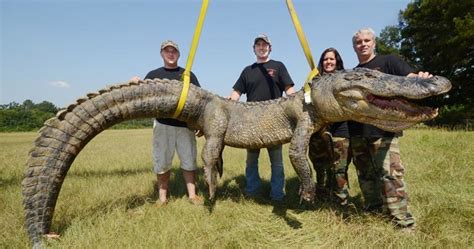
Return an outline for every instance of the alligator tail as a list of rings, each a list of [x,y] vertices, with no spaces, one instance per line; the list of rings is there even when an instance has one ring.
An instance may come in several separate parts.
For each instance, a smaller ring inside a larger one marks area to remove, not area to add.
[[[95,93],[91,93],[70,105],[65,109],[58,112],[56,116],[46,121],[34,143],[34,148],[30,150],[25,176],[22,182],[23,205],[25,210],[26,226],[29,236],[35,247],[41,247],[41,239],[43,235],[49,233],[56,203],[62,184],[71,165],[78,154],[97,134],[117,123],[131,119],[151,117],[170,117],[174,111],[181,88],[176,86],[176,82],[165,80],[148,80],[113,86]]]

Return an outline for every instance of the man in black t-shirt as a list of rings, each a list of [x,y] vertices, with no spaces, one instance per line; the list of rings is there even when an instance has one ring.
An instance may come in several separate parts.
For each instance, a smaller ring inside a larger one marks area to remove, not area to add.
[[[400,159],[400,152],[398,142],[398,136],[402,134],[397,134],[385,131],[371,125],[351,121],[348,123],[349,129],[353,160],[357,170],[360,187],[365,200],[365,205],[368,210],[374,211],[378,211],[385,207],[388,211],[394,223],[399,227],[413,229],[415,221],[408,209],[408,196],[403,178],[404,172],[404,167]],[[361,67],[378,70],[385,73],[402,76],[427,78],[433,76],[426,72],[413,73],[415,70],[409,66],[406,62],[395,56],[391,55],[375,55],[375,32],[370,28],[365,28],[360,30],[355,33],[352,39],[354,51],[356,52],[359,62],[356,67]]]
[[[196,195],[196,178],[195,173],[197,169],[196,158],[197,154],[195,134],[193,130],[190,130],[185,122],[169,118],[158,118],[154,120],[153,133],[153,153],[154,171],[157,175],[159,198],[157,205],[163,205],[167,203],[168,191],[169,185],[170,173],[175,150],[180,158],[180,162],[190,202],[194,204],[203,204],[202,198]],[[154,78],[181,80],[184,72],[184,68],[178,66],[178,61],[180,54],[178,46],[175,42],[168,40],[162,43],[160,53],[164,63],[164,66],[151,71],[146,75],[145,79],[156,79]],[[191,71],[190,76],[190,83],[200,87],[200,85],[195,75]],[[135,77],[131,80],[139,80],[139,77]]]
[[[254,39],[253,49],[256,56],[256,63],[245,67],[233,88],[230,99],[238,101],[243,93],[247,95],[247,101],[262,101],[274,99],[281,97],[284,91],[287,95],[295,93],[294,84],[286,68],[282,62],[273,60],[268,57],[271,51],[271,41],[266,35],[262,34]],[[267,148],[271,164],[271,190],[270,197],[273,201],[282,202],[284,197],[284,185],[285,181],[284,170],[282,155],[282,145]],[[258,195],[260,189],[261,181],[258,170],[258,161],[260,149],[247,149],[246,170],[246,187],[245,189],[247,196],[254,197]]]

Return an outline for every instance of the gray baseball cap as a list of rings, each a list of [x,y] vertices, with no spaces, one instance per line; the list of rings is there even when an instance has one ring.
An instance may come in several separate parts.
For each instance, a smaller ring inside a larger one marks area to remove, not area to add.
[[[258,40],[262,40],[266,42],[267,44],[271,45],[271,42],[267,35],[263,34],[259,34],[254,40],[254,45],[256,44]]]
[[[179,53],[179,48],[177,44],[173,41],[171,40],[167,40],[161,43],[161,50],[162,50],[167,47],[169,46],[175,48]]]

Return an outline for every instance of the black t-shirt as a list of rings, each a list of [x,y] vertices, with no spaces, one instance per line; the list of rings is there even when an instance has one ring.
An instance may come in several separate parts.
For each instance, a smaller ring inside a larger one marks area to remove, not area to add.
[[[401,76],[405,76],[409,74],[414,72],[415,70],[399,57],[392,55],[376,55],[372,60],[364,64],[360,64],[355,67],[374,69],[384,73]],[[388,137],[399,136],[403,133],[396,133],[388,132],[371,125],[359,123],[354,121],[348,121],[349,131],[351,136],[376,137]]]
[[[157,78],[164,79],[164,78],[178,80],[182,80],[182,76],[185,70],[184,68],[178,67],[173,69],[169,69],[162,67],[159,68],[149,72],[146,76],[145,79],[153,79]],[[187,127],[187,123],[185,122],[174,119],[168,118],[157,118],[156,120],[160,123],[177,127]],[[190,75],[190,83],[192,84],[200,87],[200,85],[196,76],[191,72]]]
[[[349,138],[349,133],[348,122],[344,121],[345,122],[338,122],[334,123],[329,126],[329,130],[333,137],[342,137]]]
[[[268,62],[262,63],[255,63],[249,66],[245,67],[236,83],[234,84],[233,89],[243,94],[247,94],[247,101],[264,101],[281,97],[286,88],[294,85],[294,84],[286,68],[283,63],[279,61],[269,60]]]

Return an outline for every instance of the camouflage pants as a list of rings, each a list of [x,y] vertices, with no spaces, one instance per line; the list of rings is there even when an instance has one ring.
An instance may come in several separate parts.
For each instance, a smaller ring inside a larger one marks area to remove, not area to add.
[[[368,210],[376,210],[382,208],[388,209],[388,211],[393,220],[398,226],[405,227],[413,225],[415,221],[408,209],[408,196],[403,178],[405,169],[400,160],[400,152],[397,137],[370,138],[358,137],[352,137],[350,142],[352,151],[353,161],[356,167],[360,187],[365,200],[365,205]]]
[[[350,159],[348,159],[349,143],[349,139],[341,137],[333,137],[331,143],[331,137],[327,134],[322,134],[316,133],[311,136],[309,148],[309,157],[312,163],[316,173],[316,196],[321,199],[325,199],[328,197],[336,197],[338,202],[342,205],[347,204],[348,196],[349,198],[347,175],[347,166]]]

